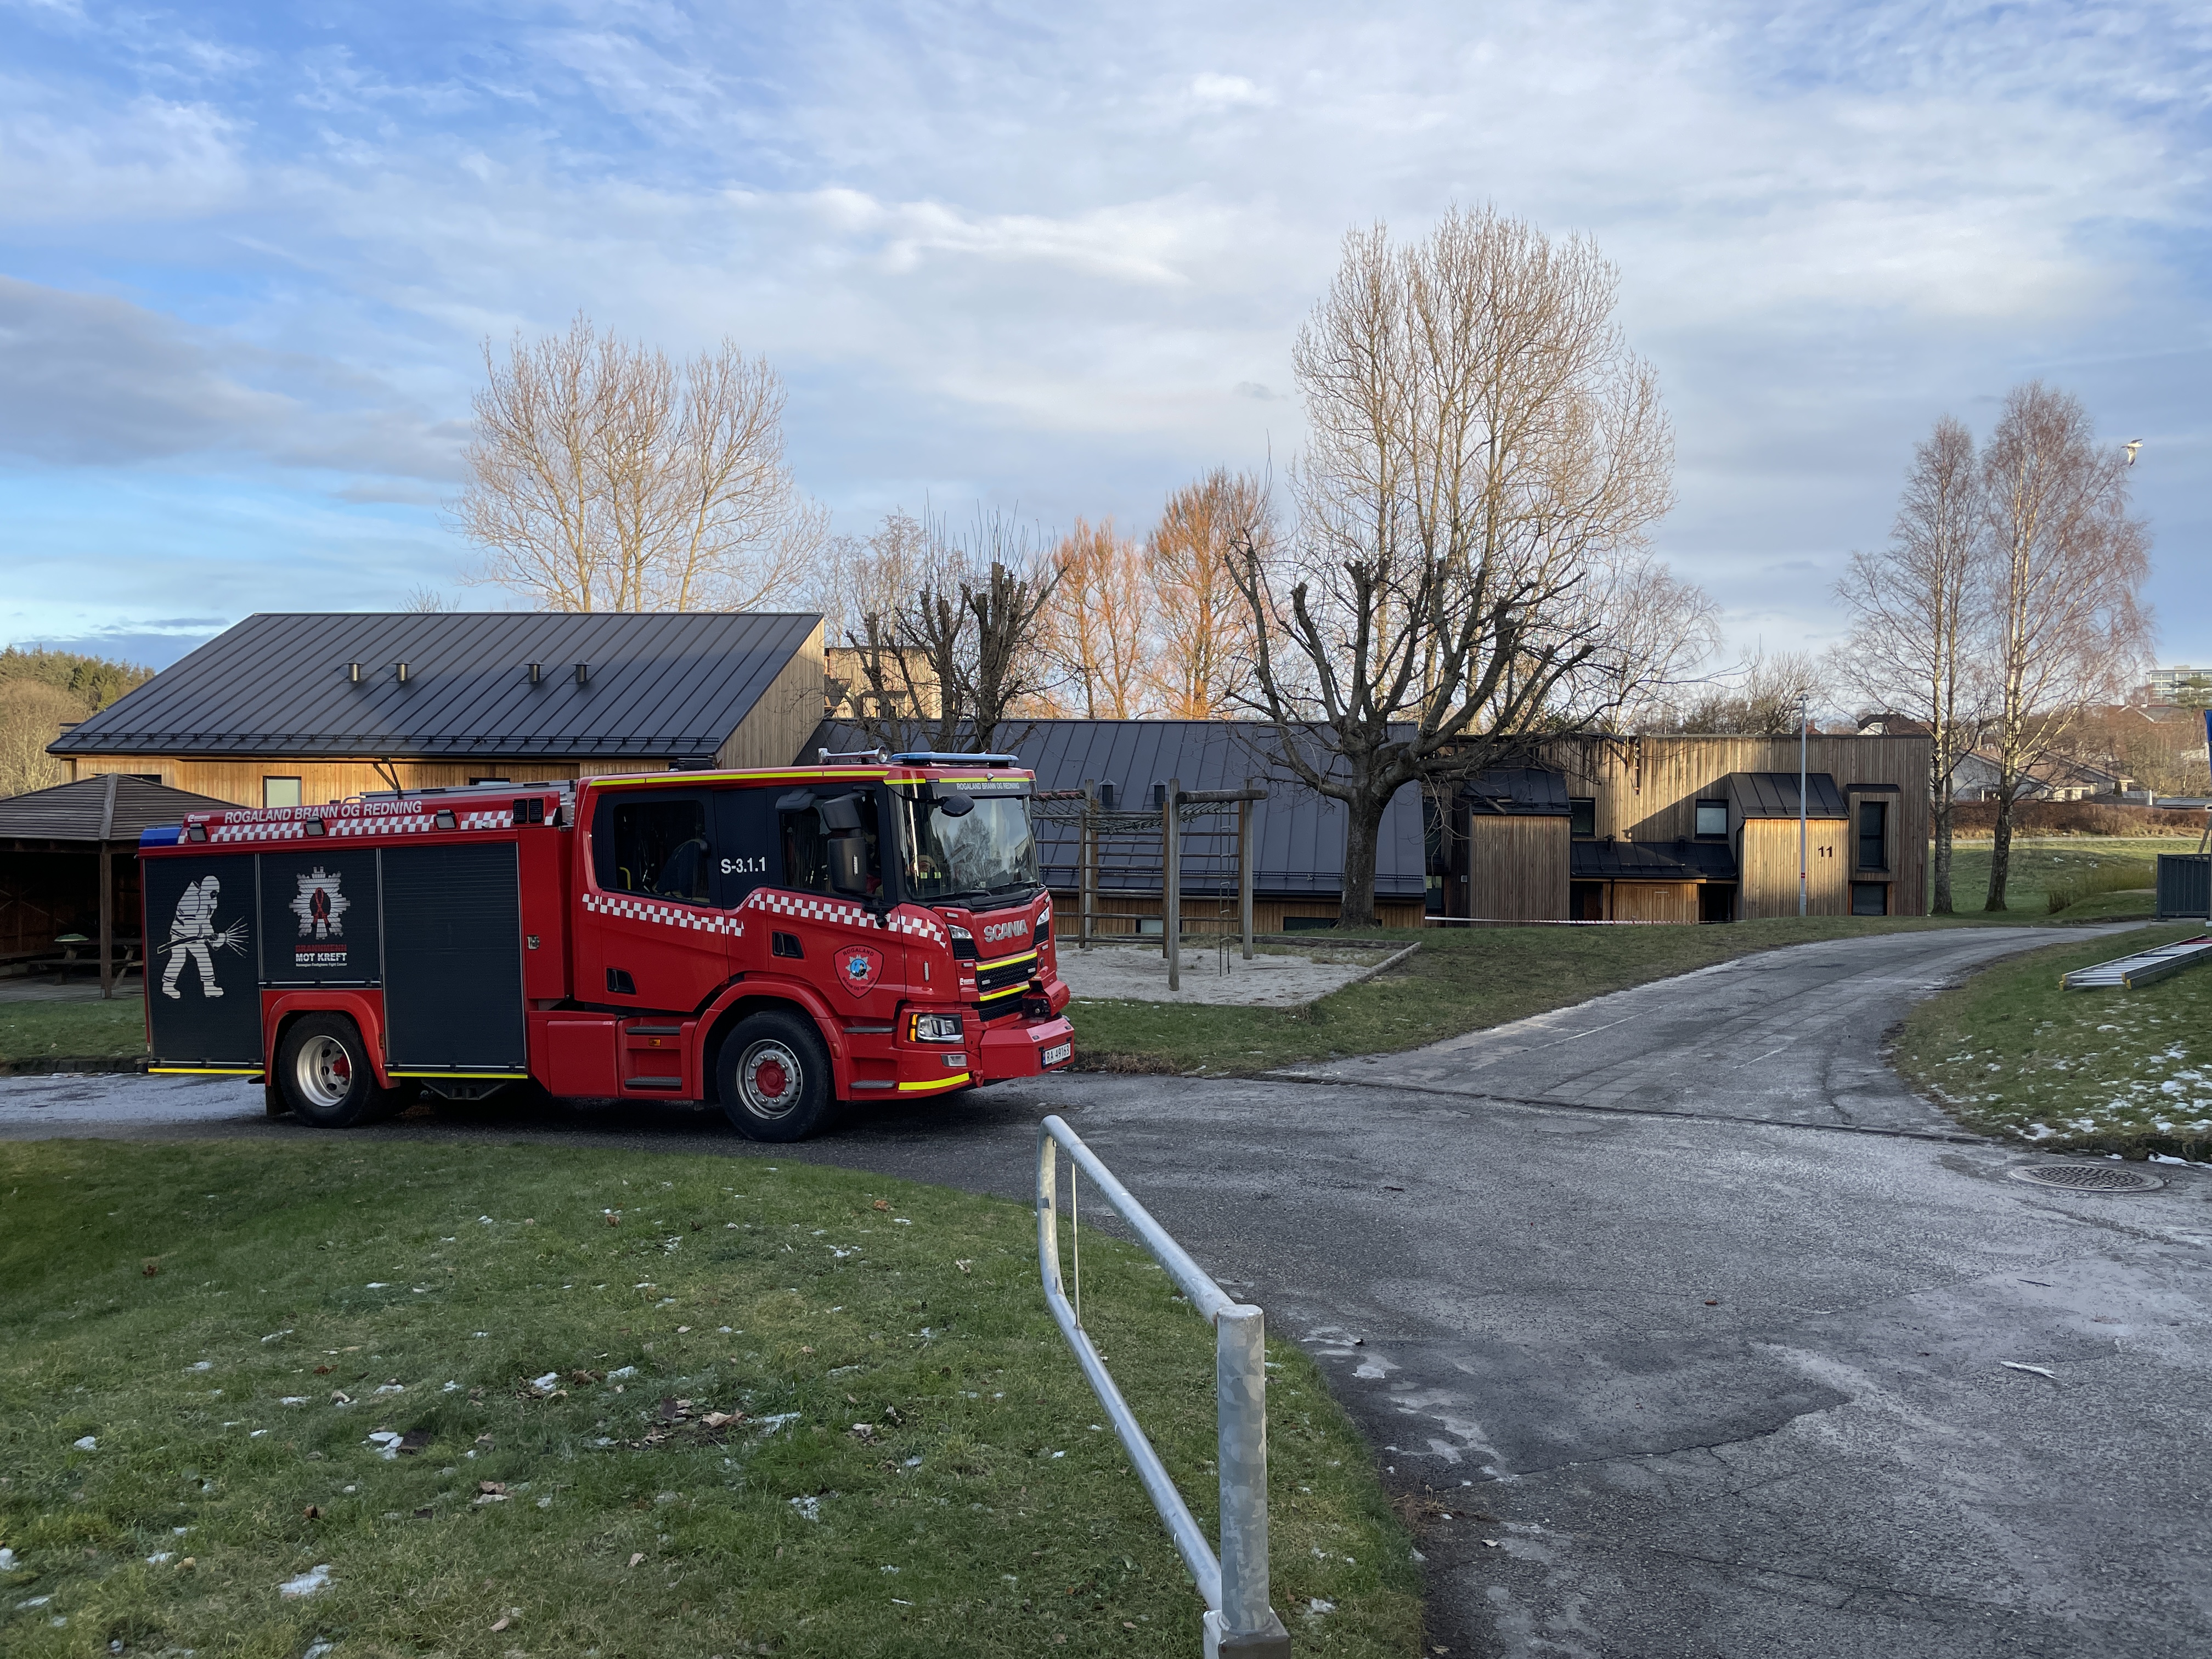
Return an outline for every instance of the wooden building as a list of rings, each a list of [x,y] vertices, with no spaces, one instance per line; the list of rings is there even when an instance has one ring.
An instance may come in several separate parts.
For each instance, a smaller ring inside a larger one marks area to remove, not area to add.
[[[510,613],[271,614],[250,617],[50,744],[77,778],[118,773],[247,806],[300,805],[380,792],[682,768],[788,765],[821,718],[824,702],[823,623],[813,615]]]
[[[1474,780],[1456,800],[1449,828],[1430,836],[1432,914],[1480,921],[1589,921],[1698,922],[1796,915],[1799,862],[1798,744],[1796,738],[1655,735],[1576,737],[1551,743],[1536,767],[1501,769]],[[1929,740],[1923,736],[1814,735],[1808,742],[1806,801],[1808,912],[1818,915],[1917,915],[1925,913]]]
[[[140,832],[150,825],[176,823],[186,813],[219,809],[227,803],[112,773],[0,799],[0,975],[58,968],[70,959],[95,965],[108,992],[125,971],[143,966],[144,945],[139,936],[139,869],[136,854]]]

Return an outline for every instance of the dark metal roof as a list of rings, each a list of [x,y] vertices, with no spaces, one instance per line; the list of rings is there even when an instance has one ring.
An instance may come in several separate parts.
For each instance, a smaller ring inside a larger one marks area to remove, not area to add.
[[[814,615],[690,613],[263,613],[250,617],[50,744],[54,754],[343,755],[383,758],[712,757],[820,623]],[[528,663],[544,665],[540,683],[529,682]],[[587,684],[576,683],[577,663],[589,664]],[[347,665],[362,665],[359,684],[349,681]],[[398,682],[393,665],[408,664],[408,681]]]
[[[1799,815],[1798,776],[1795,772],[1738,772],[1730,774],[1727,782],[1740,819],[1798,818]],[[1811,773],[1807,781],[1808,817],[1844,819],[1849,816],[1844,801],[1830,774]]]
[[[1000,729],[1001,743],[1036,774],[1038,790],[1081,789],[1086,780],[1116,785],[1116,806],[1148,810],[1154,784],[1179,780],[1186,790],[1240,789],[1247,775],[1259,778],[1271,796],[1256,808],[1255,886],[1261,896],[1335,897],[1341,890],[1345,809],[1289,777],[1272,775],[1264,757],[1273,728],[1249,721],[1041,720]],[[1377,898],[1418,899],[1426,890],[1420,791],[1409,784],[1394,797],[1381,825],[1376,884]],[[1101,890],[1158,890],[1160,854],[1158,843],[1117,837],[1104,842],[1100,872]],[[1233,836],[1213,843],[1197,828],[1186,831],[1184,891],[1196,895],[1234,890]],[[1076,887],[1078,833],[1073,826],[1042,822],[1036,828],[1046,879],[1055,889]],[[843,723],[823,723],[799,758],[806,760],[821,746],[837,752],[872,746],[861,727]],[[1232,815],[1213,822],[1233,830]]]
[[[179,822],[185,813],[227,810],[228,803],[134,777],[109,774],[0,799],[0,837],[81,842],[94,845],[102,841],[134,843],[148,826]]]
[[[1576,879],[1702,881],[1734,882],[1739,878],[1736,862],[1726,843],[1679,840],[1669,842],[1638,842],[1607,841],[1579,841],[1571,843],[1571,878]]]
[[[1540,768],[1495,768],[1477,775],[1468,784],[1465,791],[1476,813],[1491,812],[1515,816],[1572,816],[1565,774]]]

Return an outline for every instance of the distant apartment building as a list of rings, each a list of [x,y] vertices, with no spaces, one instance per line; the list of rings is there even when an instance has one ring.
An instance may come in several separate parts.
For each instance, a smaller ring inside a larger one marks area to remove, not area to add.
[[[2212,701],[2212,668],[2199,668],[2186,665],[2151,668],[2137,694],[2138,701],[2153,708],[2172,708],[2183,701],[2179,694],[2186,690],[2198,694],[2193,701],[2199,705]]]

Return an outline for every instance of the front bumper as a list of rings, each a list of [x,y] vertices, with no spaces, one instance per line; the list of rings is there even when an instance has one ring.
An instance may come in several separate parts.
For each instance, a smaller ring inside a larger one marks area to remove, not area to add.
[[[1064,1016],[1048,1018],[1004,1021],[985,1029],[974,1049],[972,1075],[977,1085],[1035,1076],[1065,1068],[1073,1059],[1073,1025]]]

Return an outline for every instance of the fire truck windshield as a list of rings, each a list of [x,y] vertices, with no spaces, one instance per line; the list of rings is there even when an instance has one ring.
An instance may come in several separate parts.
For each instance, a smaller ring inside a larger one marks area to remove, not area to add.
[[[901,801],[906,896],[923,902],[988,898],[1034,890],[1039,884],[1038,864],[1025,799],[1018,797],[975,797],[971,811],[956,817],[910,799]]]

